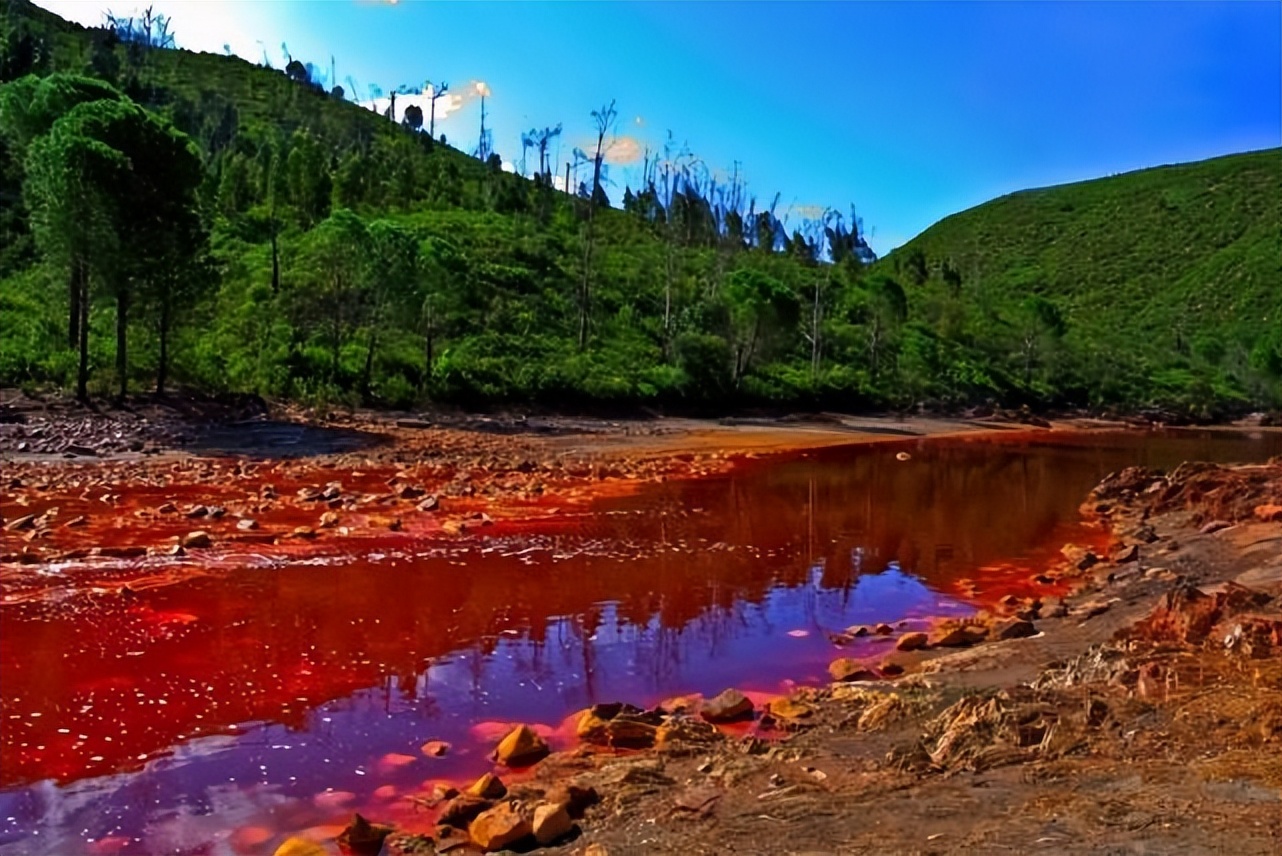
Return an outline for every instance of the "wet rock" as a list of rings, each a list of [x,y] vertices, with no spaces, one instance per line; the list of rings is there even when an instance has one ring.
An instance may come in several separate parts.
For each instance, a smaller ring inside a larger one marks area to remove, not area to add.
[[[926,649],[929,644],[929,638],[926,633],[920,632],[909,632],[898,638],[895,649],[906,652]]]
[[[329,852],[319,843],[299,837],[292,837],[287,839],[273,852],[273,856],[329,856]]]
[[[372,823],[358,813],[338,837],[339,847],[357,856],[377,856],[382,849],[384,840],[393,832],[393,827],[382,824]]]
[[[507,787],[499,778],[491,773],[486,773],[470,786],[464,793],[491,800],[500,799],[507,794]]]
[[[493,800],[470,793],[462,793],[447,802],[438,818],[438,822],[444,825],[458,827],[465,827],[478,815],[492,807]]]
[[[851,658],[839,658],[830,663],[828,671],[832,680],[840,682],[867,681],[878,679],[878,675],[862,662]]]
[[[1037,631],[1032,622],[1017,618],[1013,618],[998,623],[993,627],[992,634],[995,639],[1004,640],[1030,637],[1036,635]]]
[[[547,846],[569,835],[573,829],[574,825],[566,805],[559,803],[545,803],[535,808],[532,821],[532,830],[536,840],[541,845]]]
[[[499,744],[495,752],[495,758],[499,763],[509,766],[529,766],[546,757],[550,752],[547,742],[527,725],[522,724],[513,729]]]
[[[201,530],[197,530],[188,533],[181,538],[179,543],[182,547],[190,549],[200,549],[212,546],[212,539],[208,532]]]
[[[486,852],[492,852],[504,849],[533,834],[532,818],[524,806],[514,801],[506,801],[478,815],[469,826],[468,830],[473,842]]]
[[[725,690],[713,698],[705,701],[700,712],[701,716],[710,722],[732,722],[751,718],[754,711],[754,704],[739,691],[731,688]]]

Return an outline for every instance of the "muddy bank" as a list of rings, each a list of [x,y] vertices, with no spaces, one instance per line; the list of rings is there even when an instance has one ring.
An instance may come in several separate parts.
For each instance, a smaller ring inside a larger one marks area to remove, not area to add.
[[[878,662],[833,662],[834,683],[768,699],[729,691],[712,699],[676,698],[646,710],[621,704],[595,706],[566,721],[578,748],[552,754],[537,735],[519,728],[497,745],[494,774],[475,783],[439,783],[416,798],[427,833],[388,832],[383,852],[399,854],[548,847],[550,852],[620,854],[651,852],[968,853],[979,849],[1053,853],[1160,852],[1274,854],[1282,847],[1282,462],[1250,467],[1183,466],[1168,474],[1134,468],[1104,480],[1082,507],[1111,537],[1100,553],[1067,544],[1063,559],[1038,574],[1072,581],[1073,592],[1064,598],[1012,598],[988,615],[917,634],[886,626],[850,628],[851,635],[885,634],[888,654]],[[277,852],[298,854],[330,852],[304,834]]]

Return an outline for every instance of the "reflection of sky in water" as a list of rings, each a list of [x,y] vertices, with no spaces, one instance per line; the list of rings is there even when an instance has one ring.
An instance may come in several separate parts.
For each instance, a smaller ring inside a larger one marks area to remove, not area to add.
[[[1118,438],[1027,447],[948,442],[919,445],[906,465],[884,450],[831,451],[752,468],[728,478],[657,486],[639,496],[608,503],[576,535],[490,541],[416,560],[399,553],[342,567],[331,562],[242,569],[148,593],[138,607],[63,610],[56,604],[5,616],[5,777],[14,782],[18,747],[38,722],[47,742],[54,726],[90,731],[96,748],[137,743],[102,766],[120,770],[140,752],[150,759],[141,770],[107,775],[62,758],[70,784],[34,783],[0,793],[0,853],[236,852],[233,829],[260,825],[272,833],[266,853],[284,834],[338,821],[357,808],[381,819],[414,822],[396,795],[416,792],[428,778],[469,778],[487,767],[497,722],[519,720],[556,728],[569,713],[600,700],[652,703],[682,692],[715,693],[728,686],[766,693],[825,680],[828,661],[842,654],[878,660],[891,646],[868,637],[839,650],[827,636],[852,625],[966,613],[975,607],[946,595],[961,578],[1028,561],[1076,534],[1076,506],[1099,477],[1135,461],[1165,466],[1184,458],[1257,459],[1282,451],[1277,435],[1260,442],[1211,435]],[[418,747],[428,739],[447,739],[455,748],[441,760],[424,758]],[[169,696],[165,708],[139,706],[134,695]],[[87,697],[95,700],[94,723],[77,714]]]

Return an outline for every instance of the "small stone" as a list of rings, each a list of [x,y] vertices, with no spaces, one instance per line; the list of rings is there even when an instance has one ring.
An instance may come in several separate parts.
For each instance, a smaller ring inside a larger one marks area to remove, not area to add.
[[[507,787],[498,777],[491,773],[486,773],[470,786],[464,793],[491,800],[500,799],[507,794]]]
[[[212,540],[209,534],[201,529],[188,533],[181,538],[180,543],[184,548],[194,549],[209,548],[212,544]]]
[[[710,722],[729,722],[751,718],[754,710],[754,704],[739,691],[731,688],[724,691],[712,699],[705,701],[700,712],[701,716]]]
[[[528,766],[546,757],[550,752],[548,745],[543,739],[527,725],[521,724],[505,736],[496,749],[495,758],[499,763],[509,766]]]
[[[547,846],[569,834],[573,828],[573,822],[570,816],[567,806],[559,803],[546,803],[536,807],[534,811],[532,827],[536,839],[540,845]]]
[[[483,812],[475,818],[469,826],[469,834],[474,842],[486,852],[493,852],[503,849],[533,834],[532,820],[522,806],[514,801],[507,801]]]
[[[902,651],[912,651],[925,649],[929,645],[929,640],[927,634],[922,632],[909,632],[900,637],[896,643],[896,649]]]

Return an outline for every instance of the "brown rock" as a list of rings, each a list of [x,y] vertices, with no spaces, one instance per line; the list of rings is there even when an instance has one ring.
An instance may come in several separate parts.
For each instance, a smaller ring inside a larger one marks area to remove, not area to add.
[[[391,826],[372,823],[358,813],[337,838],[340,848],[357,856],[378,856],[384,841],[394,830]]]
[[[532,819],[523,806],[515,801],[506,801],[478,815],[469,826],[469,833],[474,843],[488,853],[504,849],[533,834]]]
[[[1030,637],[1036,635],[1037,631],[1034,625],[1029,621],[1016,618],[1012,618],[995,625],[992,632],[994,638],[1001,640]]]
[[[878,675],[862,662],[851,658],[838,658],[830,663],[828,670],[830,677],[835,681],[843,682],[876,680]]]
[[[509,766],[529,766],[546,757],[550,751],[547,743],[527,725],[522,724],[513,729],[499,744],[495,753],[495,758],[499,763]]]
[[[535,807],[532,823],[532,831],[538,843],[545,846],[549,845],[568,835],[573,830],[573,822],[566,805],[559,803],[545,803]]]
[[[912,651],[925,649],[929,644],[929,639],[926,633],[920,632],[909,632],[900,637],[896,643],[896,649],[902,651]]]
[[[1261,522],[1282,522],[1282,505],[1274,504],[1265,504],[1256,506],[1253,510],[1253,515],[1255,519]]]
[[[754,704],[739,691],[731,688],[725,690],[713,698],[705,701],[701,709],[700,713],[703,718],[711,722],[732,722],[751,718],[754,711]]]
[[[202,530],[198,530],[185,534],[180,540],[180,544],[185,548],[194,549],[207,548],[212,545],[212,540],[209,534]]]
[[[487,773],[482,776],[467,789],[465,793],[492,800],[500,799],[507,794],[506,785],[496,776],[491,773]]]
[[[463,827],[482,812],[493,806],[492,800],[470,793],[462,793],[447,802],[438,819],[438,823],[449,826]]]

